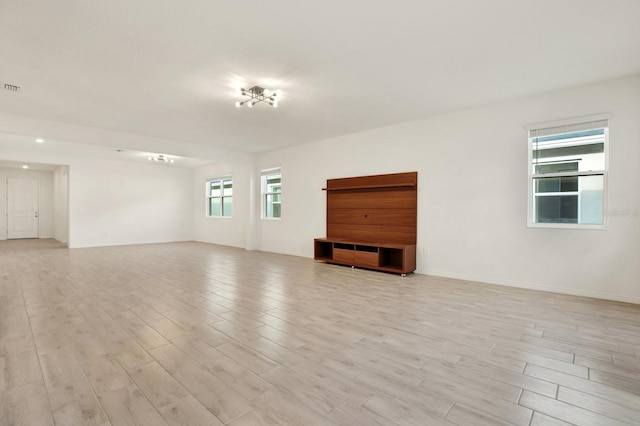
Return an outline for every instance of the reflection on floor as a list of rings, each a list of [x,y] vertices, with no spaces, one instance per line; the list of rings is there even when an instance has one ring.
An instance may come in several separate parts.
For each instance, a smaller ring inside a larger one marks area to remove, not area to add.
[[[68,250],[52,240],[0,241],[0,386],[0,425],[58,425],[199,424],[205,425],[310,424],[372,425],[417,424],[497,425],[637,424],[640,417],[640,306],[416,275],[404,277],[313,262],[309,259],[190,242]]]

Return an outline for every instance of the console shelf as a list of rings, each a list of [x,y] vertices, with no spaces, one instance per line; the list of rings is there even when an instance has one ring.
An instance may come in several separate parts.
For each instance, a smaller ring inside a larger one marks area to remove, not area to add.
[[[322,188],[322,190],[327,191],[343,191],[350,190],[373,189],[397,188],[410,187],[415,187],[417,184],[389,184],[385,185],[366,185],[346,187],[334,188]]]
[[[315,238],[314,243],[314,258],[318,261],[395,273],[404,275],[415,270],[416,266],[417,189],[417,172],[402,173],[334,179],[327,180],[326,192],[327,202],[327,214],[326,218],[327,234],[326,238]]]
[[[396,273],[404,275],[415,270],[416,244],[405,245],[401,244],[376,244],[360,242],[347,242],[343,240],[332,240],[325,238],[316,238],[314,242],[314,260],[330,263]]]

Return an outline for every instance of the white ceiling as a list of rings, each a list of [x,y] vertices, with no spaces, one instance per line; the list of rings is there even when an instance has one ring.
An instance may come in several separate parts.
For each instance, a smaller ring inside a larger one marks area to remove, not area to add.
[[[30,136],[0,132],[0,155],[5,149],[14,151],[18,150],[31,152],[31,159],[23,158],[19,161],[3,161],[0,157],[0,167],[13,168],[21,168],[23,164],[28,164],[30,169],[39,170],[54,170],[60,165],[65,165],[70,163],[68,158],[56,164],[46,164],[33,159],[41,158],[45,153],[62,153],[74,156],[140,163],[146,163],[158,166],[191,168],[201,166],[208,163],[207,160],[174,155],[164,155],[168,159],[174,160],[173,163],[149,160],[149,158],[157,158],[160,152],[141,151],[132,149],[121,149],[103,145],[89,144],[49,138],[40,143],[36,142],[36,139]]]
[[[0,168],[15,169],[23,169],[23,165],[27,165],[29,170],[50,171],[54,171],[59,165],[32,163],[27,163],[10,161],[0,160]]]
[[[121,0],[99,1],[75,0],[0,0],[0,82],[22,86],[19,94],[0,90],[0,111],[207,146],[258,152],[411,120],[435,114],[622,76],[640,73],[640,0],[411,0],[401,1],[327,0],[231,1],[209,0]],[[233,87],[238,84],[263,86],[284,91],[278,110],[261,104],[251,109],[235,109]]]

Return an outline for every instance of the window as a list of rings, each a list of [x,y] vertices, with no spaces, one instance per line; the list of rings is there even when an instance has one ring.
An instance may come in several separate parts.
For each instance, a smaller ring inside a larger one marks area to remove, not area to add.
[[[262,218],[281,218],[281,197],[282,181],[280,169],[275,169],[265,170],[261,172],[262,186]]]
[[[604,223],[605,188],[607,169],[608,119],[593,119],[554,126],[536,126],[529,130],[529,226],[568,227],[602,227]]]
[[[207,201],[207,215],[211,217],[231,217],[233,204],[232,201],[232,177],[225,177],[212,180],[206,183]]]

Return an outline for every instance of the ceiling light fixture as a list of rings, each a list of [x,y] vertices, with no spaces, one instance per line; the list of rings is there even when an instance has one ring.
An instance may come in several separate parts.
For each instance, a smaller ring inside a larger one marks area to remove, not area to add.
[[[38,138],[34,140],[38,143],[44,143],[44,139],[40,138]]]
[[[27,169],[30,167],[26,164],[23,164],[22,167],[23,169]]]
[[[240,96],[249,97],[243,101],[236,101],[234,105],[238,108],[246,104],[247,108],[252,108],[256,104],[262,102],[267,103],[277,109],[279,99],[281,96],[281,90],[272,91],[258,86],[254,86],[249,89],[239,88],[241,87],[236,88],[236,94]]]
[[[167,157],[162,154],[158,154],[160,155],[154,156],[153,155],[148,157],[148,160],[153,161],[159,162],[174,163],[174,160]]]

